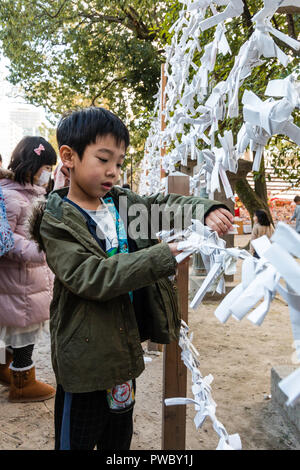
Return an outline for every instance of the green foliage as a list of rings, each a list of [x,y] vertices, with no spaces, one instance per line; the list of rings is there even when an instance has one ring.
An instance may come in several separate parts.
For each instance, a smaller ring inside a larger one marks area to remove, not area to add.
[[[14,84],[21,84],[27,100],[34,104],[44,106],[51,116],[56,118],[69,108],[94,104],[108,107],[124,119],[131,132],[135,160],[139,162],[143,153],[143,143],[147,134],[154,102],[153,97],[156,93],[160,77],[160,65],[164,58],[162,54],[165,45],[171,41],[170,27],[178,17],[182,4],[177,0],[92,0],[88,2],[81,0],[0,0],[0,40],[3,52],[11,61],[9,80]],[[227,36],[232,52],[231,56],[218,55],[215,69],[210,76],[211,87],[228,76],[240,47],[251,34],[251,16],[262,7],[262,0],[244,0],[245,10],[243,15],[227,23]],[[240,98],[245,88],[250,89],[263,99],[268,80],[287,76],[295,65],[295,60],[285,69],[274,59],[267,59],[264,65],[257,67],[241,86]],[[285,14],[275,14],[273,24],[284,33],[289,33],[291,26]],[[236,136],[241,124],[241,118],[224,120],[219,131],[231,128]],[[200,43],[202,47],[212,40],[214,32],[213,28],[201,34]],[[299,35],[299,15],[293,15],[294,35]],[[286,52],[295,54],[283,44],[277,41],[279,46]],[[198,53],[194,62],[199,63],[202,53]]]
[[[130,1],[110,0],[75,1],[57,0],[46,1],[32,0],[1,0],[0,5],[0,40],[4,55],[10,59],[10,71],[9,80],[14,84],[21,84],[28,102],[44,106],[52,119],[69,109],[77,106],[100,105],[109,108],[123,118],[133,132],[131,141],[143,143],[160,76],[161,42],[156,36],[162,20],[169,7],[170,1],[134,0]],[[141,158],[141,145],[137,145],[137,152]]]
[[[300,148],[293,142],[284,136],[278,136],[273,137],[269,147],[269,149],[272,153],[272,167],[275,174],[284,180],[289,182],[292,187],[299,187],[300,183]]]

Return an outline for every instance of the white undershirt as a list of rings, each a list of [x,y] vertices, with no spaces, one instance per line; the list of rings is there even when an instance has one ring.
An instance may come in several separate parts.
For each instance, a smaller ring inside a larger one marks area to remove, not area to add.
[[[96,233],[98,238],[102,240],[105,239],[106,247],[106,252],[113,248],[117,248],[119,244],[117,234],[115,221],[111,213],[108,208],[107,204],[101,199],[102,204],[100,205],[98,210],[85,210],[95,222],[97,225]]]

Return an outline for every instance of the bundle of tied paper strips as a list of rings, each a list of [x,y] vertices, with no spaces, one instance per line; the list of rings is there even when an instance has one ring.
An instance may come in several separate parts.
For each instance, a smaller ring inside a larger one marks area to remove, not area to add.
[[[215,311],[216,317],[224,324],[231,316],[240,321],[248,314],[248,319],[256,325],[261,325],[269,310],[272,301],[278,292],[288,304],[293,335],[295,341],[297,357],[300,361],[300,264],[296,261],[300,256],[300,235],[286,224],[279,222],[270,242],[266,235],[251,242],[260,258],[255,258],[245,250],[237,248],[226,248],[224,240],[220,239],[217,234],[204,225],[198,220],[193,220],[192,226],[181,232],[160,232],[157,237],[166,242],[178,241],[178,248],[181,252],[177,257],[178,262],[194,253],[200,253],[208,273],[202,285],[189,306],[194,309],[200,304],[207,291],[214,286],[215,290],[220,293],[225,292],[224,274],[234,274],[237,260],[242,258],[242,281],[224,298]],[[192,338],[188,336],[188,326],[183,323],[181,330],[179,344],[182,349],[182,359],[192,373],[194,400],[187,398],[176,398],[165,400],[166,405],[173,405],[194,403],[197,411],[195,422],[197,429],[201,426],[207,416],[212,419],[214,428],[221,438],[217,449],[240,449],[241,445],[238,435],[228,435],[224,427],[217,419],[215,415],[216,405],[211,396],[210,384],[214,378],[210,375],[203,378],[198,368],[199,362],[197,358],[198,354],[191,342]],[[279,386],[288,397],[287,406],[293,406],[300,398],[300,368],[280,382]]]
[[[165,71],[167,82],[165,90],[165,107],[162,111],[161,94],[160,88],[157,98],[152,127],[146,142],[140,190],[140,194],[151,194],[162,189],[160,176],[161,166],[170,175],[174,173],[177,162],[186,167],[188,159],[197,160],[199,172],[190,179],[191,192],[198,195],[203,187],[212,199],[216,190],[220,192],[220,178],[227,198],[234,197],[226,172],[237,172],[239,159],[248,147],[254,153],[253,170],[258,172],[263,151],[272,136],[278,134],[283,134],[299,145],[300,141],[300,130],[293,122],[292,111],[300,106],[300,87],[293,73],[284,79],[270,81],[265,91],[266,96],[272,97],[262,102],[250,89],[245,91],[242,101],[243,107],[243,122],[235,144],[231,130],[225,131],[223,137],[219,132],[219,125],[226,117],[233,118],[239,116],[239,89],[247,77],[251,76],[253,69],[265,63],[267,59],[274,58],[285,68],[292,58],[283,52],[274,41],[273,36],[295,50],[300,50],[300,42],[280,32],[271,25],[271,18],[279,7],[288,6],[299,6],[299,0],[265,0],[263,9],[252,17],[253,32],[250,38],[242,45],[227,79],[214,85],[210,93],[209,72],[214,71],[217,54],[232,54],[226,35],[226,21],[241,15],[244,7],[243,0],[180,0],[182,7],[179,17],[170,30],[173,35],[171,45],[166,48],[166,58]],[[213,41],[201,49],[199,39],[201,32],[216,26]],[[166,125],[165,129],[161,130],[159,109],[164,114]],[[195,53],[202,53],[199,65],[194,62]],[[161,158],[161,147],[168,149],[166,155]],[[225,6],[223,12],[218,12],[216,7]],[[212,13],[211,17],[206,18],[209,8]]]

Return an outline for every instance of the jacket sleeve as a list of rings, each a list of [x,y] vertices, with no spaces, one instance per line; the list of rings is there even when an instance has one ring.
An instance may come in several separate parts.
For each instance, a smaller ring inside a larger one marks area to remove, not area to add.
[[[6,258],[22,262],[38,263],[42,263],[45,261],[45,257],[44,253],[39,251],[37,244],[33,241],[29,240],[20,234],[16,233],[16,229],[19,224],[24,224],[25,217],[24,212],[25,208],[23,199],[18,197],[18,193],[14,190],[13,194],[5,198],[7,219],[13,232],[14,242],[14,246],[5,256]]]
[[[192,223],[192,219],[196,219],[205,224],[205,218],[209,213],[218,208],[224,208],[229,210],[227,206],[217,201],[207,199],[193,196],[185,196],[171,193],[167,195],[160,193],[149,196],[141,196],[127,189],[123,189],[122,195],[119,195],[118,206],[120,215],[123,220],[127,220],[128,226],[128,233],[131,238],[137,236],[143,238],[145,237],[157,242],[157,233],[161,231],[168,231],[175,229],[179,232],[188,228]],[[128,210],[128,200],[131,205]],[[142,231],[145,227],[145,232]],[[138,233],[137,229],[141,230]]]
[[[106,301],[133,290],[141,288],[151,284],[161,278],[175,273],[177,263],[167,244],[161,243],[149,248],[132,253],[117,254],[109,258],[98,256],[85,248],[76,238],[61,225],[53,223],[50,217],[45,214],[41,224],[40,231],[45,249],[48,265],[60,281],[72,292],[81,297],[97,301]]]
[[[166,204],[169,206],[174,205],[178,205],[183,207],[185,205],[192,205],[193,215],[196,215],[196,210],[197,206],[203,206],[203,214],[205,218],[212,210],[222,207],[229,210],[227,206],[222,203],[217,201],[199,197],[193,196],[184,196],[177,194],[172,194],[165,195],[161,193],[156,194],[151,196],[145,196],[140,198],[144,201],[149,208],[153,204],[160,204],[158,205]]]
[[[176,194],[172,194],[165,195],[160,193],[150,196],[145,196],[141,197],[136,195],[137,201],[147,206],[148,213],[152,214],[153,205],[164,206],[170,210],[174,207],[174,213],[171,213],[170,218],[170,228],[173,228],[176,215],[177,216],[182,217],[181,222],[181,226],[185,228],[191,224],[191,220],[192,218],[200,220],[205,224],[205,219],[209,213],[218,208],[224,208],[229,210],[227,206],[220,202],[203,198],[192,196],[184,196]],[[160,230],[164,229],[160,224],[159,229]],[[153,219],[152,215],[150,219]]]
[[[293,221],[291,220],[295,220],[297,212],[297,205],[292,216],[290,220]]]

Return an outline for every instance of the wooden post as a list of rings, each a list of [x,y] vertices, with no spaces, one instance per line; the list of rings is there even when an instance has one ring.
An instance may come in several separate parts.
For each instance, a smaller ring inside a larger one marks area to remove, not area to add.
[[[187,391],[187,371],[186,367],[181,359],[181,349],[176,340],[165,346],[163,368],[163,392],[162,415],[162,450],[184,450],[186,439],[186,405],[180,405],[167,407],[164,403],[164,399],[178,397],[186,397]],[[177,286],[179,297],[179,306],[181,314],[181,318],[188,324],[188,288],[189,264],[178,265]],[[184,195],[189,195],[189,176],[168,176],[168,192]]]
[[[165,95],[166,81],[165,68],[165,64],[161,64],[161,96],[160,109],[161,127],[161,131],[163,131],[164,130],[166,126],[165,119],[163,112],[165,108]],[[157,344],[150,341],[148,341],[147,346],[148,351],[155,351],[162,352],[163,350],[163,345]],[[166,173],[162,167],[161,163],[160,176],[161,180],[162,178],[166,177]],[[163,158],[166,152],[166,151],[165,147],[161,147],[160,153],[161,157],[162,158]]]
[[[178,341],[174,341],[164,347],[163,370],[163,392],[162,415],[162,450],[184,450],[186,438],[186,405],[166,407],[163,401],[167,398],[180,397],[186,397],[187,389],[187,370],[181,359],[181,349],[178,345]],[[188,321],[188,286],[189,264],[178,265],[177,281],[177,285],[179,300],[179,307],[182,319],[187,323]],[[189,176],[168,176],[167,185],[168,193],[174,193],[189,196]],[[163,112],[165,109],[165,93],[166,83],[165,64],[161,65],[161,131],[165,130],[165,116]],[[166,152],[165,147],[161,146],[161,157],[163,158]],[[167,176],[161,165],[161,179]]]

